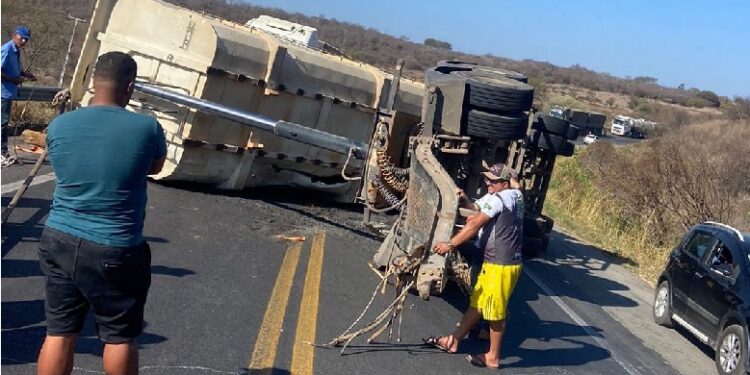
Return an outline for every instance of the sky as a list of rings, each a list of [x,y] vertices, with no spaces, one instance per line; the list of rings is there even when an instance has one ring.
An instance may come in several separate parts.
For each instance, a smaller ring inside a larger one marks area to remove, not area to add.
[[[313,16],[321,16],[364,26],[398,37],[405,36],[414,42],[422,42],[428,37],[450,42],[454,50],[475,54],[488,54],[515,59],[532,59],[566,67],[577,64],[590,69],[620,77],[648,76],[657,78],[660,85],[675,87],[679,85],[713,91],[720,95],[750,97],[750,0],[723,0],[717,1],[679,0],[574,0],[564,1],[542,0],[511,1],[491,0],[462,1],[384,0],[373,1],[315,0],[245,0],[248,4],[272,7]]]

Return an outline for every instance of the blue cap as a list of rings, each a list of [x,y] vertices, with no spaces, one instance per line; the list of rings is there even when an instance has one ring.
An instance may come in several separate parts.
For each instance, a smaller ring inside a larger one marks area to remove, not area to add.
[[[31,33],[29,29],[27,27],[23,26],[17,26],[15,30],[15,34],[17,34],[23,38],[27,39],[27,40],[31,39]]]

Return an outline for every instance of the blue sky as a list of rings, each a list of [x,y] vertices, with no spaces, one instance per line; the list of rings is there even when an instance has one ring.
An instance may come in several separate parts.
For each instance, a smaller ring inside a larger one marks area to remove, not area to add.
[[[419,43],[426,38],[434,38],[452,43],[454,50],[477,54],[490,54],[515,59],[532,59],[564,66],[579,64],[587,68],[621,77],[649,76],[657,78],[660,84],[672,87],[684,83],[687,88],[694,87],[711,90],[721,95],[750,97],[750,0],[703,1],[691,0],[645,0],[497,1],[483,0],[459,2],[455,1],[389,0],[365,1],[321,0],[312,1],[296,0],[249,0],[250,4],[273,7],[314,16],[322,16],[365,26],[396,36],[404,36]]]

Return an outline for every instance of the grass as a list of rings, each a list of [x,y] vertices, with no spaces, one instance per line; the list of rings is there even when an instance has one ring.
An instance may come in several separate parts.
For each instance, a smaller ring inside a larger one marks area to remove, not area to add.
[[[590,174],[580,164],[576,156],[570,158],[558,160],[548,192],[544,210],[547,215],[555,219],[556,223],[575,236],[624,260],[634,273],[653,285],[664,266],[671,247],[654,247],[652,239],[657,235],[651,228],[649,214],[639,218],[629,218],[624,215],[620,203],[600,191],[595,185]]]

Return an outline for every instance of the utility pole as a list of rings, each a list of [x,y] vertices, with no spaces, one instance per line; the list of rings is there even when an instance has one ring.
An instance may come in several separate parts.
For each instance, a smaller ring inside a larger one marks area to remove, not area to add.
[[[74,17],[68,14],[68,18],[74,20],[74,26],[71,35],[64,63],[59,80],[59,87],[62,87],[65,74],[69,59],[70,52],[72,48],[73,41],[78,22],[86,23],[89,20],[86,20]]]

